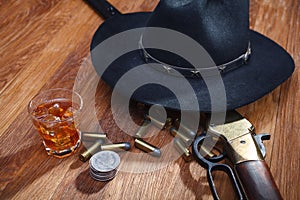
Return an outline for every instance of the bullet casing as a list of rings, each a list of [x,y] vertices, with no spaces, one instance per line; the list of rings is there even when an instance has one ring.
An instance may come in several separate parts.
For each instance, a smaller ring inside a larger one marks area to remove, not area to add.
[[[84,152],[83,153],[79,155],[79,159],[84,162],[86,162],[92,155],[101,150],[101,144],[104,142],[101,140],[99,140],[95,143]]]
[[[134,141],[135,147],[136,147],[145,152],[150,154],[151,155],[155,157],[159,157],[161,156],[161,152],[160,149],[146,142],[139,138],[136,138]]]
[[[174,138],[173,143],[177,151],[181,154],[183,154],[183,156],[184,160],[188,162],[192,160],[193,158],[191,152],[189,150],[181,140],[182,139],[176,138]]]
[[[150,122],[149,120],[144,120],[143,124],[142,125],[139,129],[135,134],[134,137],[137,138],[143,138],[146,134],[146,130],[148,129]]]
[[[176,119],[174,123],[176,128],[177,126],[179,131],[180,130],[183,134],[184,134],[189,137],[194,138],[196,137],[197,133],[198,132],[195,132],[182,123],[181,124],[179,119]]]
[[[108,150],[113,151],[121,151],[123,150],[128,151],[131,147],[130,143],[128,142],[122,142],[124,143],[119,143],[109,144],[101,145],[100,147],[102,151]]]
[[[146,117],[146,119],[150,120],[153,125],[162,130],[166,128],[166,127],[172,123],[172,119],[171,118],[167,118],[165,122],[162,122],[149,115],[144,116]]]
[[[82,132],[82,141],[94,141],[101,140],[105,141],[107,138],[106,134],[102,133],[90,132]]]
[[[182,124],[180,124],[180,129],[183,133],[184,134],[191,138],[195,138],[197,133],[193,131],[184,125]]]
[[[98,140],[98,141],[86,150],[86,151],[79,155],[79,159],[84,162],[86,162],[91,156],[100,151],[108,150],[113,151],[118,151],[125,150],[125,151],[129,150],[131,146],[129,142],[120,143],[110,144],[103,144],[103,142],[102,140]]]
[[[170,132],[173,136],[181,139],[185,144],[190,145],[193,141],[194,138],[192,137],[187,136],[184,134],[175,129],[175,127],[171,127],[173,128],[170,128]]]

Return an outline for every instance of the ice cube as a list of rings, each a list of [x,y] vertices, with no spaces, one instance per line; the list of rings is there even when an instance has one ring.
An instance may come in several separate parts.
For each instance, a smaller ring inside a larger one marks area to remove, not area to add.
[[[59,108],[60,107],[58,103],[56,103],[52,106],[55,108]]]
[[[64,113],[62,117],[62,120],[67,120],[73,118],[73,114],[75,110],[71,107],[69,107]]]
[[[48,109],[45,107],[39,107],[33,111],[32,115],[39,119],[47,116],[45,115],[48,115]]]
[[[48,115],[42,119],[46,122],[59,122],[60,121],[60,117],[55,116],[55,115],[50,114]]]
[[[58,103],[55,103],[53,106],[48,109],[49,114],[51,114],[55,116],[60,117],[63,115],[64,109],[60,107]]]
[[[55,136],[55,132],[51,131],[49,131],[49,135],[53,137]]]

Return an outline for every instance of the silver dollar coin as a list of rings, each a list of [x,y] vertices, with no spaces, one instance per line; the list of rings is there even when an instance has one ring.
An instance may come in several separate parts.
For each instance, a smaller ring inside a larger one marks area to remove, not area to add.
[[[113,170],[117,169],[120,163],[120,159],[119,155],[115,152],[111,151],[100,151],[92,156],[90,160],[90,167],[94,170],[100,172],[109,172]]]

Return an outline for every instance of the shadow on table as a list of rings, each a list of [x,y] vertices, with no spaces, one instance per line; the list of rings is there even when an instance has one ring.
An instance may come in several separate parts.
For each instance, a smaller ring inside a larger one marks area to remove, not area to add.
[[[191,171],[191,167],[195,167],[195,166],[200,168],[202,167],[194,162],[196,161],[186,162],[181,158],[179,158],[176,162],[180,167],[180,176],[184,184],[185,184],[187,188],[195,194],[195,199],[207,199],[207,196],[210,196],[211,194],[209,186],[206,175],[204,176],[200,176],[198,179],[198,181],[193,175]],[[194,171],[198,171],[200,170],[196,170]]]
[[[59,165],[68,160],[66,159],[72,159],[72,157],[61,159],[51,157],[46,154],[44,150],[44,146],[42,144],[38,145],[34,145],[16,152],[16,153],[11,155],[0,157],[0,199],[11,199],[21,190],[25,188],[29,185],[34,184],[35,180],[39,178]],[[78,175],[75,181],[76,187],[81,192],[90,194],[98,192],[105,186],[107,182],[101,182],[95,181],[90,177],[88,169]],[[70,169],[76,169],[82,166],[82,162],[77,159],[70,165]],[[41,185],[37,185],[36,188],[41,188]]]
[[[212,197],[212,193],[208,182],[206,171],[207,170],[203,168],[194,160],[191,162],[186,163],[182,159],[178,159],[177,162],[179,165],[181,170],[180,171],[180,176],[184,183],[195,195],[196,199],[206,199],[209,197],[213,198]],[[220,198],[221,199],[239,199],[239,197],[238,197],[231,181],[227,174],[225,172],[218,170],[220,171],[214,171],[212,174],[215,187]],[[196,174],[201,172],[202,176],[198,176],[201,174]],[[198,179],[197,181],[195,178],[196,176]],[[203,170],[205,170],[205,173],[203,173]]]
[[[105,186],[109,181],[104,182],[96,181],[91,178],[89,173],[89,169],[80,173],[76,179],[75,183],[76,185],[77,190],[81,191],[83,193],[88,194],[97,193],[105,187]]]

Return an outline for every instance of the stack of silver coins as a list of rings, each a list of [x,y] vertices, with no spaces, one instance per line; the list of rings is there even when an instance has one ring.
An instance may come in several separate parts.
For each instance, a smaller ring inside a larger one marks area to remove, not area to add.
[[[90,174],[93,179],[99,181],[106,181],[110,180],[114,178],[117,172],[118,167],[120,163],[120,159],[119,155],[116,152],[112,151],[100,151],[92,156],[89,162],[90,166]]]

